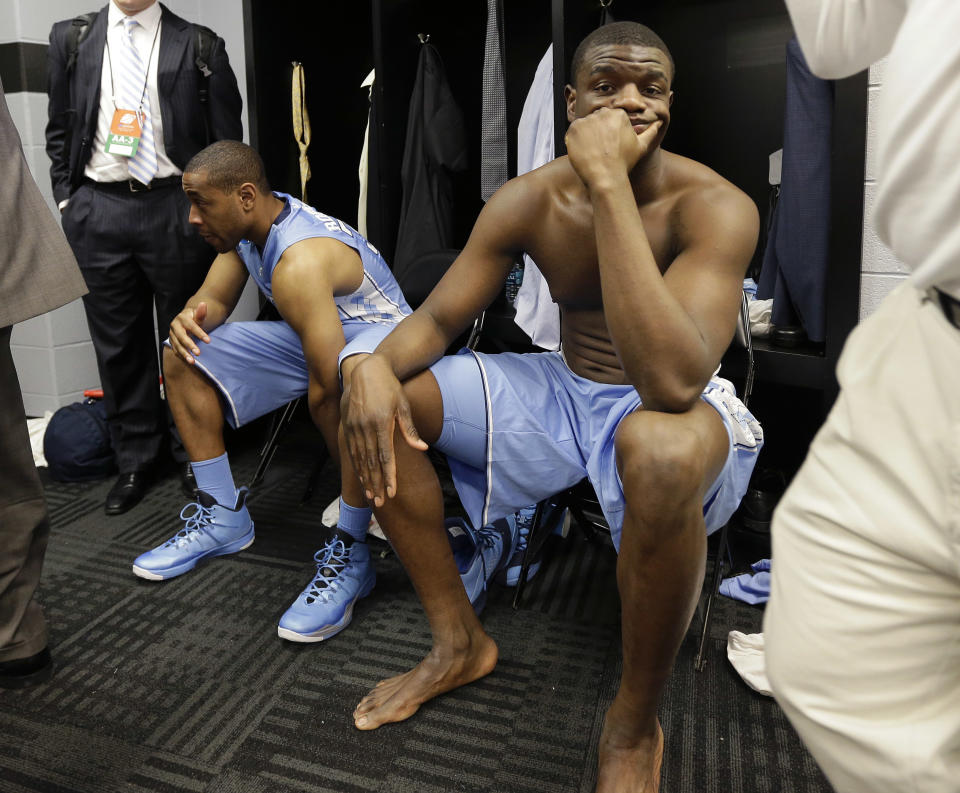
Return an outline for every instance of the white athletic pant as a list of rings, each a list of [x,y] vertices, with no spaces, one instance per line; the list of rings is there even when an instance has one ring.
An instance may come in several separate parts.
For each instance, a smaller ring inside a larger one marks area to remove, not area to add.
[[[908,284],[897,289],[848,339],[837,369],[842,393],[773,517],[773,589],[764,620],[768,676],[776,697],[838,793],[957,793],[960,789],[960,331],[948,323],[937,304]]]

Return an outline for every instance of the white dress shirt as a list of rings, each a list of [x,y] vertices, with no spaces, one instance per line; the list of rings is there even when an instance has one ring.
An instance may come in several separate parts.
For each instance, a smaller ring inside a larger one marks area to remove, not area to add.
[[[116,107],[113,98],[113,90],[119,91],[119,73],[111,74],[111,59],[114,71],[120,69],[122,61],[119,54],[126,45],[123,21],[128,17],[111,1],[108,6],[108,29],[101,76],[100,107],[92,153],[84,172],[85,176],[98,182],[119,182],[130,178],[127,157],[105,153],[104,148]],[[135,27],[131,37],[144,63],[150,57],[147,74],[147,86],[158,168],[154,179],[177,175],[182,172],[166,156],[163,138],[163,128],[157,84],[158,58],[163,33],[160,27],[162,10],[159,3],[155,3],[131,17],[139,21],[139,27]]]
[[[553,50],[551,44],[539,64],[524,104],[518,128],[518,153],[517,171],[519,175],[540,167],[554,159]],[[560,325],[559,308],[552,298],[548,285],[531,257],[523,254],[524,267],[523,278],[514,304],[516,324],[525,331],[536,346],[555,351],[560,345]]]
[[[912,272],[912,280],[919,289],[935,286],[960,300],[960,0],[786,0],[800,42],[811,69],[823,78],[839,78],[858,72],[887,55],[883,84],[878,98],[876,120],[876,157],[877,191],[873,221],[879,237]]]

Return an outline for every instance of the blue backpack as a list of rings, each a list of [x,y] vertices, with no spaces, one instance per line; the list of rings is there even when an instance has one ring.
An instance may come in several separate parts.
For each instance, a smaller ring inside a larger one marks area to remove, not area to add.
[[[43,448],[50,474],[56,481],[79,482],[106,477],[117,470],[111,443],[105,408],[101,400],[88,399],[82,402],[73,403],[60,408],[53,414],[44,433]]]

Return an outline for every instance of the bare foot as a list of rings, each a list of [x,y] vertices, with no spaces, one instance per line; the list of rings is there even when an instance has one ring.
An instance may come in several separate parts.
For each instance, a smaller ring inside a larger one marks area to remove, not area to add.
[[[626,731],[620,730],[608,712],[598,749],[599,772],[596,793],[658,793],[664,743],[662,728],[657,720],[653,735],[640,737],[628,736]]]
[[[495,642],[482,631],[465,651],[445,652],[435,647],[415,668],[401,675],[381,681],[361,701],[354,712],[355,726],[362,730],[373,730],[383,724],[405,720],[414,714],[423,703],[436,696],[474,681],[490,673],[496,665],[498,652]]]

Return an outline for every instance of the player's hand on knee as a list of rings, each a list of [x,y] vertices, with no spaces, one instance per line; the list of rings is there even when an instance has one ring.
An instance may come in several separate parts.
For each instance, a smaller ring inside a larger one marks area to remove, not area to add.
[[[201,325],[206,317],[207,307],[205,302],[201,302],[194,308],[188,307],[183,309],[173,320],[170,326],[169,341],[175,354],[189,364],[194,364],[194,356],[200,355],[197,339],[207,343],[211,340]]]
[[[363,485],[366,498],[376,506],[382,506],[385,500],[396,495],[397,485],[394,434],[396,429],[412,447],[421,450],[428,448],[419,436],[413,423],[410,407],[399,381],[387,365],[371,356],[354,370],[341,407],[341,421],[348,451],[353,462],[354,470]]]
[[[409,446],[420,451],[426,451],[429,447],[427,443],[421,439],[413,421],[410,405],[408,400],[401,390],[401,401],[398,403],[395,416],[397,428]],[[381,466],[384,473],[386,492],[388,497],[393,497],[397,491],[396,472],[396,464],[394,458],[384,459],[381,454]],[[393,447],[391,442],[391,452]]]

